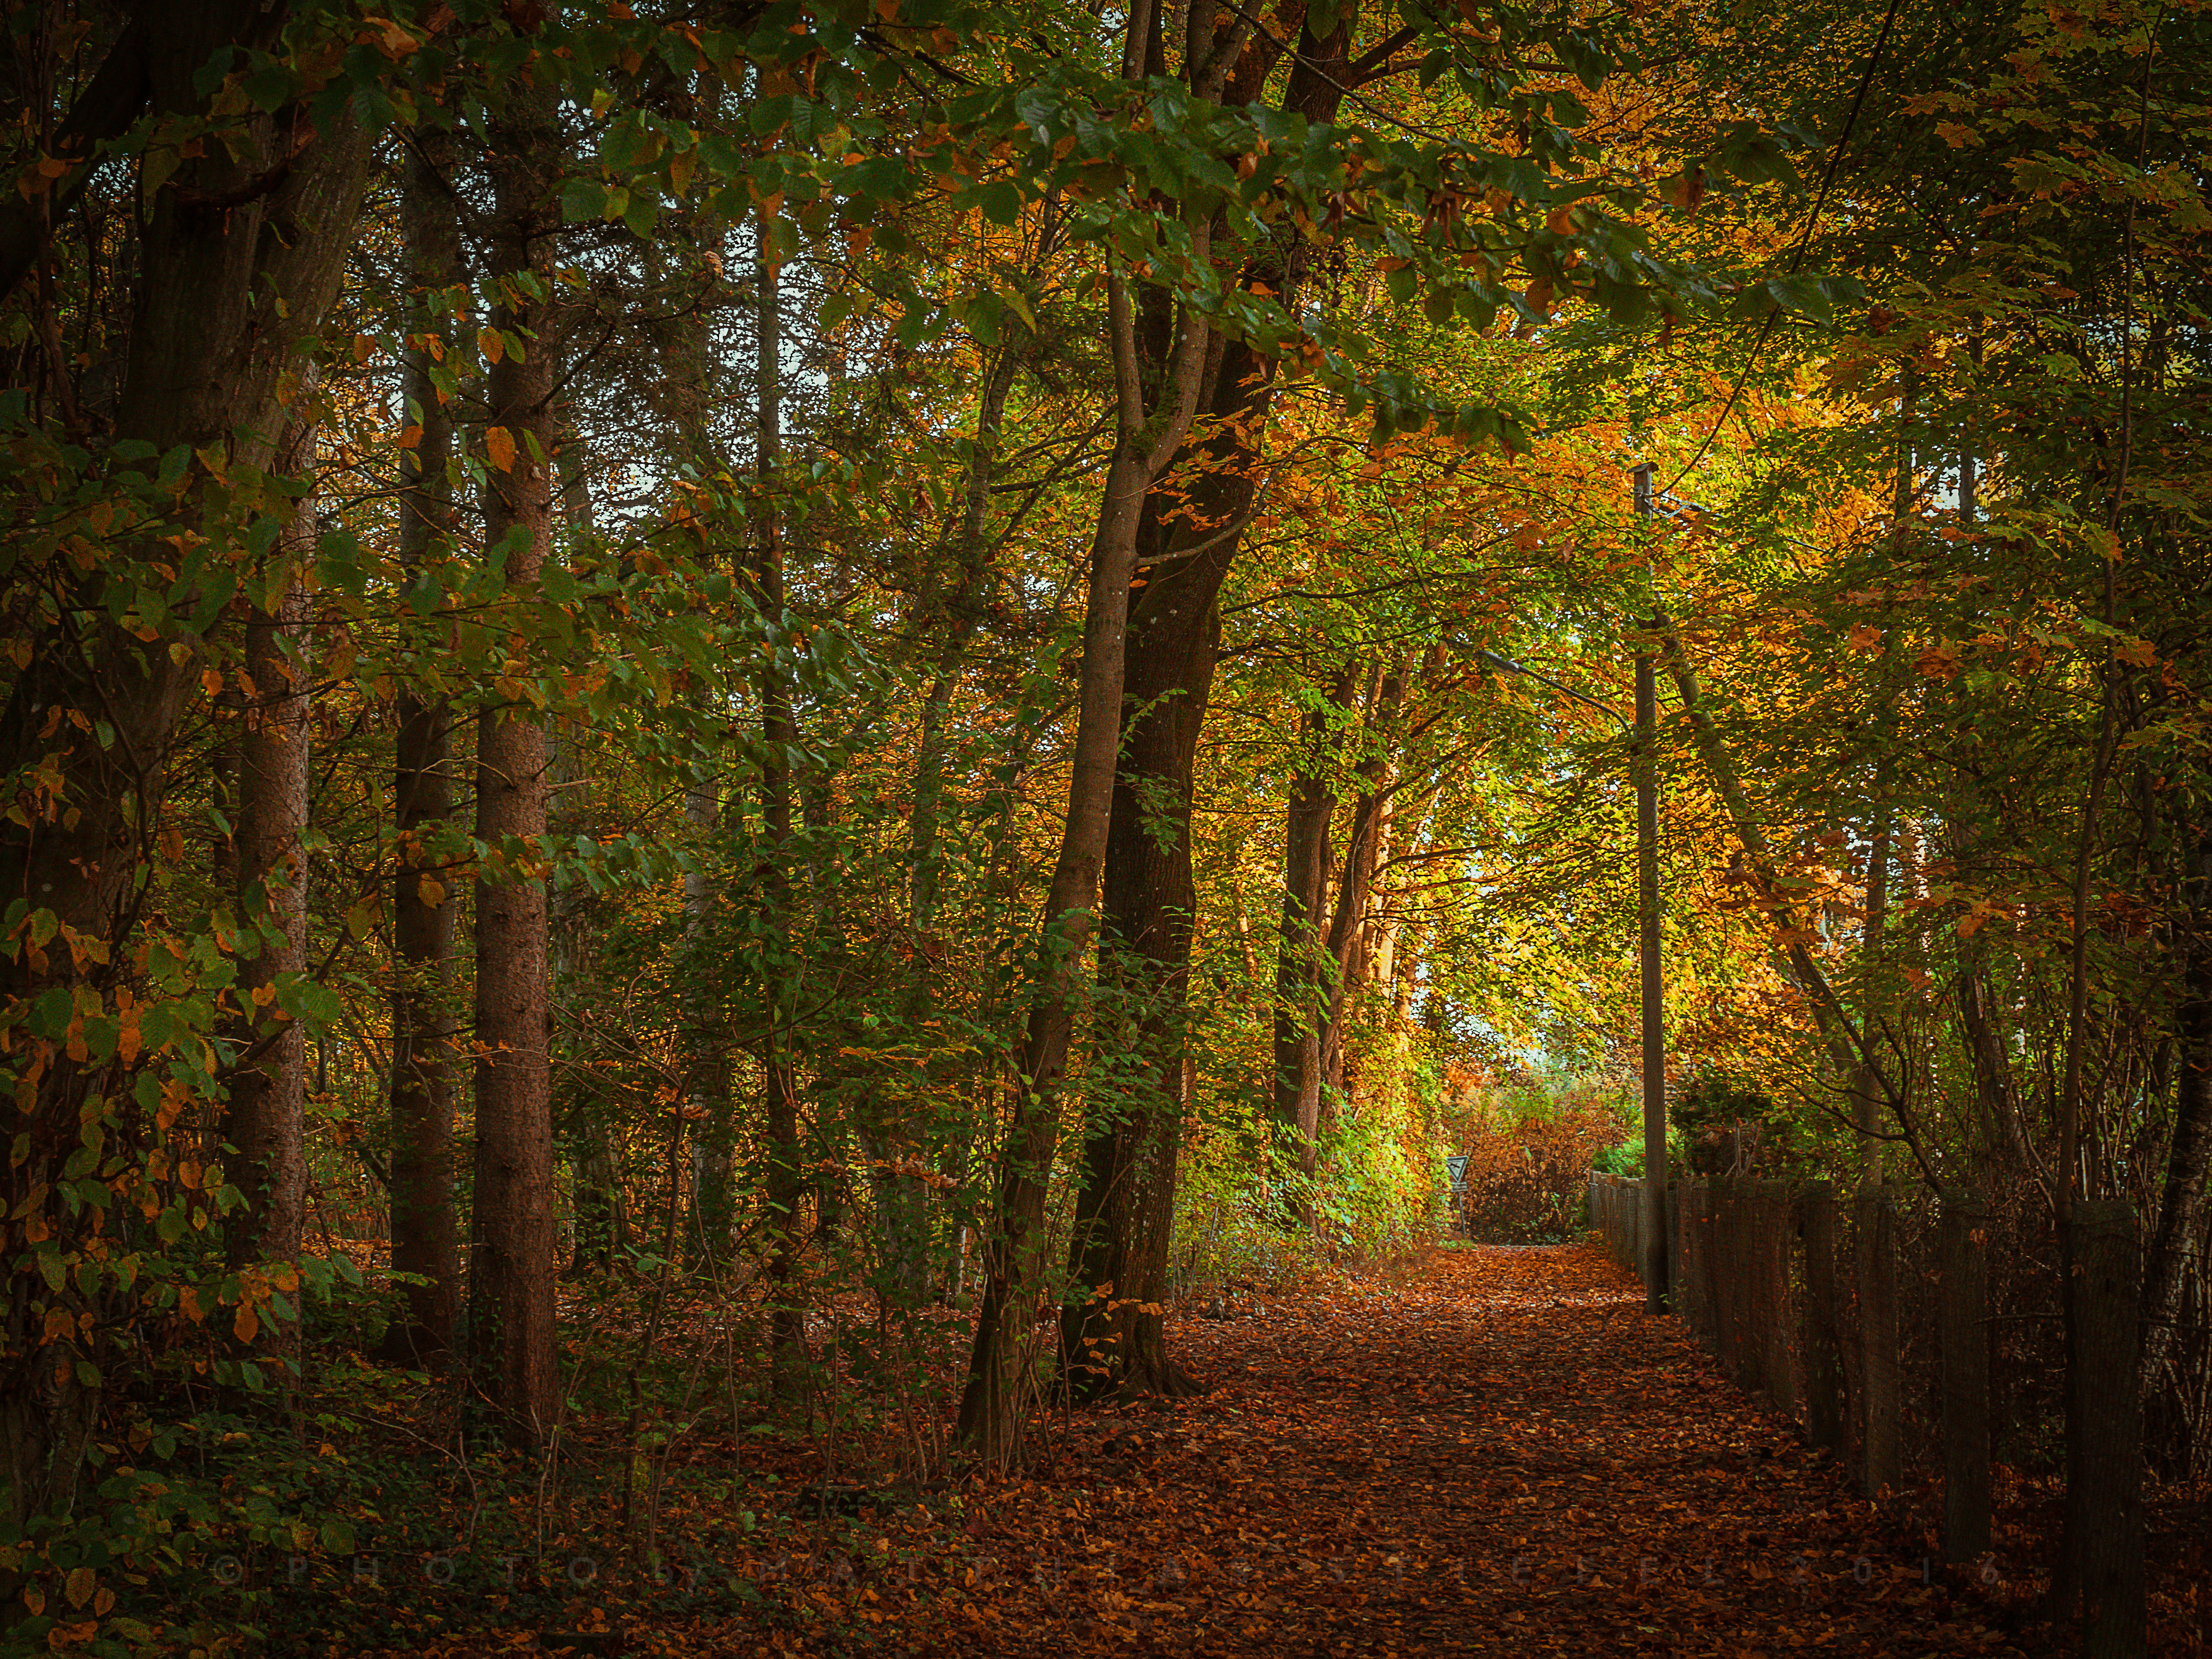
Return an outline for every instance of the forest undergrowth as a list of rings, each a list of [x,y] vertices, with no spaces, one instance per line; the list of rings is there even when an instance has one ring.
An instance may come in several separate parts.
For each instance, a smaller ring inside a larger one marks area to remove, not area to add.
[[[1916,1489],[1889,1507],[1856,1497],[1844,1468],[1726,1381],[1676,1322],[1647,1316],[1638,1286],[1590,1243],[1534,1248],[1447,1245],[1385,1273],[1325,1279],[1171,1315],[1170,1341],[1206,1393],[1064,1411],[1039,1428],[1025,1478],[901,1475],[901,1442],[916,1425],[890,1413],[836,1435],[820,1401],[805,1431],[763,1413],[695,1411],[704,1428],[625,1467],[621,1422],[579,1421],[552,1464],[501,1472],[496,1452],[447,1463],[420,1439],[421,1487],[356,1491],[353,1534],[329,1521],[315,1547],[216,1560],[204,1613],[283,1653],[469,1656],[531,1650],[586,1654],[1541,1653],[2034,1654],[2051,1650],[2037,1613],[2057,1535],[2057,1485],[2000,1471],[1994,1553],[1948,1566],[1936,1547],[1941,1492]],[[2151,1651],[2193,1654],[2206,1547],[2181,1522],[2195,1494],[2163,1487],[2151,1520]],[[387,1387],[387,1419],[320,1448],[325,1465],[390,1470],[424,1425]]]

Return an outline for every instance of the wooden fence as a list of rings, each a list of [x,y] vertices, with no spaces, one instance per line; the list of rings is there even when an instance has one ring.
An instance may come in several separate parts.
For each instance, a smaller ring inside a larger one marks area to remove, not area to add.
[[[2067,1252],[2046,1222],[1891,1188],[1842,1198],[1828,1184],[1716,1179],[1670,1182],[1666,1212],[1669,1309],[1740,1387],[1760,1396],[1809,1443],[1833,1450],[1868,1495],[1900,1498],[1917,1479],[1941,1484],[1944,1556],[1954,1562],[1983,1558],[1990,1548],[1992,1445],[2024,1448],[2070,1435],[2068,1537],[2080,1541],[2060,1571],[2075,1578],[2087,1652],[2140,1654],[2144,1632],[2138,1240],[2134,1211],[2124,1200],[2076,1202]],[[1615,1260],[1640,1278],[1646,1200],[1643,1182],[1592,1173],[1589,1220]],[[2063,1346],[2019,1334],[2057,1332],[2071,1316],[2075,1362],[2065,1366]]]

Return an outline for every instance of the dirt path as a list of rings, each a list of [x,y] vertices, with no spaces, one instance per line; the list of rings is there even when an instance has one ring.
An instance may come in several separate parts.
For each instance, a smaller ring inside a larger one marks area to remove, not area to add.
[[[1595,1248],[1440,1250],[1412,1280],[1224,1322],[1181,1321],[1175,1345],[1213,1391],[1181,1406],[1076,1418],[1066,1460],[1044,1480],[983,1497],[970,1524],[973,1588],[884,1644],[944,1654],[1129,1650],[1184,1653],[2008,1653],[2025,1650],[1999,1628],[2011,1596],[1920,1562],[1918,1547],[1881,1526],[1840,1475],[1726,1382],[1671,1322],[1645,1316],[1638,1288]]]

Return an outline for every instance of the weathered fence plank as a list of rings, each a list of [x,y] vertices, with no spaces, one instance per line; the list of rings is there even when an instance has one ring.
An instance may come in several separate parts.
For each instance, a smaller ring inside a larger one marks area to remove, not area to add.
[[[1902,1475],[1901,1387],[1896,1277],[1895,1212],[1886,1198],[1878,1194],[1863,1194],[1856,1200],[1857,1287],[1861,1351],[1862,1488],[1869,1498],[1900,1490]]]
[[[2069,1380],[2066,1540],[2082,1613],[2083,1652],[2093,1659],[2135,1659],[2147,1652],[2141,1400],[2136,1379],[2140,1359],[2140,1253],[2135,1213],[2127,1201],[2113,1200],[2075,1203],[2070,1220],[2072,1267],[2068,1290],[2074,1344]]]
[[[1841,1307],[1837,1276],[1838,1206],[1831,1186],[1826,1182],[1807,1185],[1798,1199],[1798,1232],[1802,1243],[1805,1294],[1801,1310],[1800,1334],[1805,1376],[1805,1431],[1808,1444],[1838,1451],[1844,1443],[1843,1410],[1843,1368],[1839,1322]]]

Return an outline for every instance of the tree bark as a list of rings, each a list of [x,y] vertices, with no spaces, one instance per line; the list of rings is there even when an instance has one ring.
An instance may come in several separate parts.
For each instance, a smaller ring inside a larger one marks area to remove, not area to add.
[[[2173,1343],[2186,1280],[2198,1238],[2209,1169],[2212,1170],[2212,945],[2199,939],[2190,945],[2176,1021],[2179,1054],[2175,1118],[2160,1202],[2144,1262],[2142,1388],[2147,1399],[2162,1387],[2160,1374]],[[2198,1260],[2195,1270],[2202,1276],[2206,1264]]]
[[[1196,665],[1177,651],[1158,649],[1164,627],[1132,628],[1127,696],[1140,708],[1163,694],[1156,681],[1195,681],[1153,713],[1139,717],[1127,737],[1110,817],[1104,875],[1100,975],[1123,981],[1121,994],[1143,1011],[1133,1030],[1127,1097],[1091,1125],[1071,1244],[1070,1267],[1075,1291],[1090,1294],[1063,1310],[1062,1358],[1071,1375],[1112,1381],[1124,1391],[1186,1395],[1200,1391],[1193,1380],[1165,1354],[1161,1313],[1180,1138],[1188,980],[1194,902],[1188,832],[1193,768],[1218,636],[1208,611],[1191,646],[1206,659]],[[1168,786],[1149,803],[1140,791],[1147,784]],[[1164,817],[1147,808],[1164,802]]]
[[[1310,711],[1304,722],[1308,768],[1293,776],[1285,810],[1285,869],[1275,980],[1273,1054],[1275,1115],[1278,1128],[1292,1137],[1301,1172],[1310,1176],[1316,1166],[1323,1080],[1322,1032],[1326,1020],[1320,927],[1326,905],[1331,855],[1329,830],[1337,802],[1328,774],[1335,745],[1328,709],[1348,708],[1353,689],[1353,667],[1347,663],[1330,685],[1326,707]]]
[[[542,842],[547,830],[547,732],[529,702],[519,696],[483,712],[477,744],[477,834],[484,858],[476,885],[476,1193],[470,1334],[486,1387],[520,1443],[539,1444],[553,1428],[557,1408],[547,900]],[[493,459],[485,502],[487,545],[506,549],[502,574],[511,605],[530,606],[551,545],[558,427],[555,413],[549,235],[558,217],[550,198],[552,124],[544,92],[532,88],[512,123],[495,131],[489,162],[494,190],[490,276],[503,294],[492,325],[526,341],[526,355],[504,354],[487,374],[487,452]],[[505,678],[520,681],[541,665],[515,661]]]
[[[366,181],[367,146],[358,130],[342,119],[309,139],[274,186],[222,213],[191,206],[189,197],[222,198],[270,168],[280,141],[277,120],[242,119],[184,164],[145,201],[131,336],[112,435],[167,452],[181,444],[253,468],[270,461],[298,342],[319,330],[339,278]],[[20,899],[126,962],[156,853],[170,747],[201,670],[200,641],[179,629],[150,644],[106,618],[132,587],[175,550],[151,542],[116,551],[89,572],[57,575],[62,623],[36,636],[0,718],[0,780],[43,764],[60,781],[27,821],[0,820],[0,908]],[[100,1395],[79,1378],[75,1345],[40,1343],[33,1307],[47,1295],[40,1276],[17,1274],[9,1299],[0,1402],[0,1475],[11,1521],[70,1510]],[[144,100],[189,127],[207,112],[194,76],[219,49],[272,50],[286,20],[283,8],[244,0],[141,9],[129,33],[144,41],[144,56],[100,122],[119,131]],[[58,1199],[56,1171],[78,1140],[92,1070],[66,1060],[58,1048],[17,1122],[26,1153],[0,1170],[0,1211],[44,1225],[64,1246],[88,1224]],[[87,972],[67,951],[0,960],[0,1007],[58,988],[107,998],[106,971]],[[194,484],[167,528],[232,538],[235,523],[210,518]],[[88,730],[49,718],[72,708],[86,714]],[[21,272],[9,249],[0,279]]]
[[[1380,749],[1361,763],[1358,774],[1367,787],[1356,801],[1328,941],[1326,960],[1330,974],[1321,1048],[1323,1074],[1329,1089],[1341,1095],[1343,1076],[1345,1024],[1350,1003],[1364,980],[1366,963],[1362,946],[1368,902],[1387,825],[1390,788],[1395,776],[1398,718],[1404,702],[1406,672],[1401,664],[1383,672],[1369,716],[1370,738]]]
[[[1106,1374],[1125,1391],[1190,1392],[1196,1386],[1164,1353],[1161,1309],[1167,1294],[1177,1154],[1185,1097],[1188,984],[1194,903],[1188,842],[1198,744],[1218,650],[1218,597],[1264,483],[1259,451],[1277,382],[1273,362],[1185,317],[1185,329],[1202,338],[1204,427],[1176,443],[1166,476],[1147,494],[1135,537],[1140,575],[1131,595],[1121,743],[1104,852],[1105,953],[1130,1005],[1143,1010],[1129,1098],[1091,1126],[1069,1267],[1083,1300],[1063,1310],[1060,1350],[1072,1376],[1101,1355]],[[1257,100],[1277,57],[1273,35],[1251,30],[1247,18],[1217,36],[1213,9],[1192,6],[1176,14],[1188,29],[1182,58],[1194,94],[1244,103]],[[1316,122],[1329,118],[1344,92],[1352,7],[1322,40],[1301,26],[1300,49],[1286,84],[1284,107]],[[1306,250],[1296,242],[1285,256],[1269,247],[1249,262],[1243,278],[1291,294],[1303,279]]]
[[[573,1233],[572,1274],[612,1267],[631,1245],[632,1231],[615,1103],[586,1083],[564,1111],[556,1096],[559,1126],[570,1145]],[[597,991],[594,918],[582,890],[572,884],[554,892],[549,909],[550,975],[556,1015],[564,998],[591,997]],[[553,733],[550,776],[549,825],[556,836],[586,831],[594,810],[579,720],[570,714]],[[562,415],[562,449],[557,458],[559,510],[572,546],[596,534],[594,506],[588,477],[588,458],[570,405]]]
[[[784,1006],[793,943],[788,859],[793,842],[793,788],[790,757],[799,741],[790,688],[778,654],[765,657],[758,681],[763,745],[761,787],[764,838],[759,881],[769,936],[770,963],[763,985],[767,1020],[761,1053],[767,1150],[766,1197],[770,1246],[766,1271],[771,1346],[777,1391],[789,1397],[803,1388],[805,1351],[799,1256],[805,1238],[801,1209],[807,1194],[791,1030]],[[781,288],[769,219],[763,217],[758,264],[757,470],[763,484],[761,533],[750,579],[754,603],[774,630],[779,650],[787,636],[782,540],[772,483],[781,463]]]
[[[277,541],[286,583],[273,611],[254,608],[246,623],[243,666],[251,683],[238,747],[237,881],[241,943],[252,939],[235,985],[249,1059],[229,1076],[226,1138],[237,1154],[234,1179],[247,1201],[226,1231],[226,1255],[234,1267],[252,1264],[295,1289],[305,1207],[304,1103],[306,1079],[304,1031],[276,1000],[278,981],[296,977],[306,967],[307,882],[302,838],[308,820],[310,678],[306,632],[310,601],[299,574],[312,556],[315,537],[314,495],[301,497]],[[317,427],[303,410],[289,419],[276,464],[285,474],[313,475]],[[258,1319],[254,1350],[282,1362],[296,1355],[297,1323]]]
[[[988,361],[979,392],[975,430],[958,518],[947,538],[955,550],[953,580],[930,596],[915,626],[941,625],[945,632],[922,708],[914,774],[908,837],[908,927],[915,938],[905,1000],[908,1017],[917,1031],[935,1014],[937,960],[931,945],[942,874],[939,836],[952,702],[964,675],[969,648],[983,614],[993,549],[987,532],[990,491],[998,470],[1005,407],[1024,353],[1011,345]],[[902,1303],[914,1306],[927,1293],[930,1272],[929,1189],[912,1176],[879,1172],[874,1184],[889,1279]],[[902,1127],[876,1112],[862,1127],[871,1158],[879,1164],[915,1154]],[[963,1268],[965,1227],[957,1229],[943,1257],[951,1294],[956,1295]],[[957,1142],[946,1158],[956,1178],[964,1178],[969,1150]]]
[[[403,1290],[405,1314],[387,1329],[381,1352],[389,1362],[442,1364],[453,1346],[458,1300],[453,1075],[456,1065],[453,951],[457,906],[446,848],[453,837],[450,704],[428,674],[402,682],[396,700],[393,811],[398,842],[393,890],[394,964],[392,1073],[391,1263],[394,1273],[410,1277]],[[453,419],[430,351],[418,347],[408,355],[404,390],[419,432],[415,447],[403,453],[399,554],[403,565],[416,569],[452,556]],[[465,281],[459,230],[443,176],[450,147],[444,135],[429,130],[410,148],[402,181],[401,216],[411,288],[426,295]],[[418,318],[420,330],[451,345],[452,329],[440,312]]]
[[[1109,328],[1115,369],[1118,429],[1091,555],[1075,738],[1062,837],[1047,900],[1015,1098],[1014,1121],[1003,1152],[994,1237],[988,1243],[973,1355],[961,1411],[961,1434],[995,1464],[1012,1462],[1023,1419],[1024,1341],[1032,1321],[1051,1161],[1058,1140],[1061,1083],[1075,1025],[1081,960],[1089,940],[1111,819],[1125,672],[1125,635],[1146,493],[1182,442],[1197,409],[1208,331],[1195,315],[1183,317],[1149,407],[1139,359],[1138,332],[1122,278],[1109,273]],[[1192,238],[1202,253],[1208,238],[1202,228]]]
[[[1877,988],[1887,915],[1891,869],[1892,814],[1879,785],[1870,834],[1862,950],[1863,1007],[1869,1006]],[[1859,1135],[1862,1182],[1866,1185],[1881,1185],[1884,1177],[1881,1133],[1882,1094],[1872,1068],[1863,1060],[1854,1069],[1851,1084],[1854,1119]],[[1863,1021],[1871,1030],[1870,1015]]]

